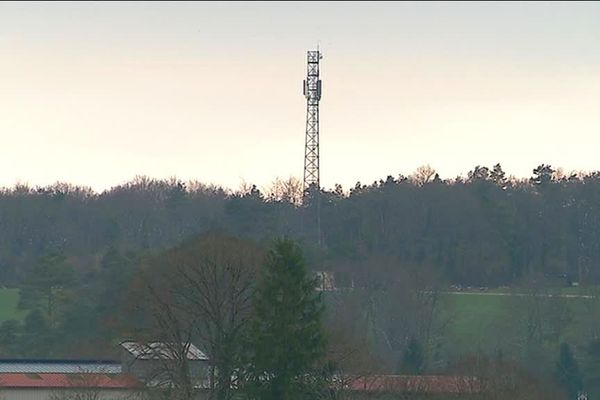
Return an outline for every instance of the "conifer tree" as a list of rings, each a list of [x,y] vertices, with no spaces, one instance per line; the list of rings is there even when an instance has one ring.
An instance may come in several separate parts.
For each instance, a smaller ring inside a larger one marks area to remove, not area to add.
[[[250,398],[265,400],[288,400],[310,398],[315,390],[319,390],[322,382],[321,363],[324,354],[325,342],[321,324],[323,306],[320,294],[315,290],[316,280],[308,276],[301,250],[292,240],[282,239],[276,241],[268,256],[255,297],[255,317],[249,334],[246,390]]]

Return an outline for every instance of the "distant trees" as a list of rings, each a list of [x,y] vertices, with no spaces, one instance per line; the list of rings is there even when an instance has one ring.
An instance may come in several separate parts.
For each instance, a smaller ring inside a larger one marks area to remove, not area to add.
[[[546,163],[534,168],[530,179],[509,178],[499,163],[492,167],[477,165],[463,177],[443,181],[430,166],[420,166],[410,178],[389,176],[369,185],[359,183],[346,192],[339,186],[329,191],[323,191],[321,198],[322,253],[307,246],[307,256],[322,259],[358,258],[382,253],[397,256],[403,265],[432,264],[450,282],[486,286],[512,284],[533,271],[555,276],[562,274],[587,283],[600,282],[600,270],[594,267],[600,260],[600,173],[564,174]],[[310,200],[305,206],[299,206],[302,195],[300,179],[278,179],[264,193],[251,183],[235,192],[197,182],[183,182],[177,179],[157,180],[142,176],[97,195],[88,189],[62,184],[39,188],[20,186],[0,191],[0,282],[11,285],[24,285],[39,259],[49,254],[64,254],[79,272],[94,270],[108,249],[155,253],[178,244],[187,238],[213,230],[221,230],[263,243],[282,235],[288,235],[306,244],[316,241],[307,221],[312,212]]]
[[[56,344],[52,329],[48,322],[46,315],[38,309],[36,309],[28,313],[23,322],[20,336],[17,342],[20,344],[18,354],[31,356],[40,354],[49,355],[53,353],[52,346]]]
[[[412,337],[409,341],[404,351],[402,361],[402,368],[406,373],[411,374],[418,374],[422,372],[424,365],[425,360],[424,357],[424,352],[422,346],[416,338]]]
[[[20,327],[18,322],[15,320],[6,320],[0,324],[0,349],[4,354],[13,355],[13,350],[16,346]]]
[[[492,359],[480,354],[474,354],[464,358],[451,367],[455,374],[476,377],[476,381],[465,381],[467,390],[475,383],[480,390],[478,394],[474,394],[471,398],[485,400],[564,400],[564,395],[552,380],[532,374],[515,362]]]
[[[559,357],[556,366],[556,370],[557,378],[561,385],[565,390],[569,399],[576,399],[579,391],[581,391],[583,387],[583,379],[579,369],[578,364],[571,351],[570,346],[566,343],[561,343]]]
[[[498,186],[503,188],[506,183],[506,175],[502,168],[500,164],[499,163],[495,165],[494,165],[490,175],[491,180]]]
[[[269,190],[266,198],[272,201],[287,202],[297,206],[301,206],[304,193],[303,192],[303,182],[299,179],[295,177],[290,177],[286,179],[276,178]]]
[[[421,186],[428,183],[432,182],[437,175],[436,171],[429,165],[424,165],[417,168],[417,169],[411,177],[411,178],[416,185]]]
[[[541,185],[548,184],[553,180],[556,170],[549,165],[541,164],[533,170],[534,176],[530,179],[534,184]]]
[[[589,394],[590,398],[594,398],[600,394],[600,339],[592,339],[586,346],[584,357],[585,363],[583,364],[581,369],[582,373],[585,372],[584,377],[584,385],[586,390]]]
[[[64,255],[60,254],[49,254],[39,259],[39,260],[28,275],[26,283],[21,293],[20,302],[21,308],[30,308],[41,307],[45,312],[50,324],[56,324],[56,313],[57,303],[60,299],[61,294],[65,294],[66,289],[73,284],[75,275],[72,266],[68,264]]]
[[[440,280],[432,270],[425,266],[420,268],[403,265],[395,258],[379,256],[366,258],[360,262],[345,264],[343,271],[351,270],[352,282],[340,282],[347,290],[338,295],[342,299],[338,302],[332,302],[330,311],[342,314],[351,312],[342,308],[346,304],[351,304],[355,325],[354,337],[364,341],[363,345],[372,358],[378,360],[379,368],[396,373],[419,373],[427,369],[440,368],[439,359],[445,331],[451,317],[449,313],[445,313],[443,301],[440,301]],[[338,267],[333,267],[340,277],[344,276]]]

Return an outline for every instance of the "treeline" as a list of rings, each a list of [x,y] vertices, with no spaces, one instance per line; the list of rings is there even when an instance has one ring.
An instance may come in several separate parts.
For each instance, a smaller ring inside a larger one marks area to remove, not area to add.
[[[46,254],[62,254],[82,272],[98,268],[101,257],[110,248],[139,253],[159,251],[175,245],[189,237],[209,231],[221,231],[265,243],[282,235],[294,237],[305,247],[310,266],[346,272],[347,266],[375,255],[390,257],[408,268],[425,267],[439,272],[447,283],[484,286],[511,285],[532,274],[543,275],[550,279],[579,281],[583,284],[597,283],[600,277],[600,172],[565,176],[547,164],[535,168],[531,178],[521,180],[507,177],[499,164],[491,168],[477,166],[465,176],[443,181],[430,167],[421,167],[411,176],[389,177],[369,185],[358,183],[347,192],[338,185],[332,190],[323,190],[320,197],[321,233],[316,228],[315,201],[300,205],[302,190],[298,180],[277,181],[263,193],[253,185],[234,192],[196,182],[187,183],[177,180],[158,180],[142,177],[99,194],[87,189],[62,183],[38,189],[22,185],[0,191],[0,284],[19,287],[26,280],[36,262]]]

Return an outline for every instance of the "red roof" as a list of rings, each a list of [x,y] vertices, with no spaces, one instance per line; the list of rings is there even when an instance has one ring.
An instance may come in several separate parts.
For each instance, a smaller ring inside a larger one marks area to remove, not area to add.
[[[142,387],[142,383],[132,375],[128,374],[77,373],[0,373],[0,388],[61,388],[65,389],[72,388],[93,388],[116,389],[129,389]]]
[[[479,381],[474,377],[448,376],[413,376],[391,375],[377,375],[373,376],[351,378],[347,380],[346,389],[355,391],[378,392],[405,393],[409,392],[418,393],[477,393],[481,391],[481,386]]]

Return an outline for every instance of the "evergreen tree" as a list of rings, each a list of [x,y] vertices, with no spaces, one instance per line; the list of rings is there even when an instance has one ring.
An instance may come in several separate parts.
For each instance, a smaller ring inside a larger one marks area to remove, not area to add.
[[[533,170],[534,177],[531,178],[531,182],[537,185],[543,185],[548,184],[553,181],[553,176],[556,171],[550,165],[542,164]]]
[[[582,388],[583,384],[582,383],[583,379],[579,369],[578,364],[571,351],[570,346],[566,343],[561,343],[560,350],[559,359],[557,363],[557,374],[558,380],[567,393],[569,399],[576,399],[578,393]]]
[[[319,293],[315,291],[316,281],[308,276],[301,250],[291,239],[276,240],[273,248],[268,255],[255,297],[255,316],[249,333],[247,382],[246,388],[250,398],[265,400],[285,400],[310,398],[313,393],[321,387],[320,362],[324,354],[325,340],[321,325],[323,306]]]
[[[490,174],[490,177],[494,183],[495,183],[499,186],[502,186],[506,184],[506,175],[502,168],[500,163],[497,163],[497,164],[493,166],[493,169]]]

